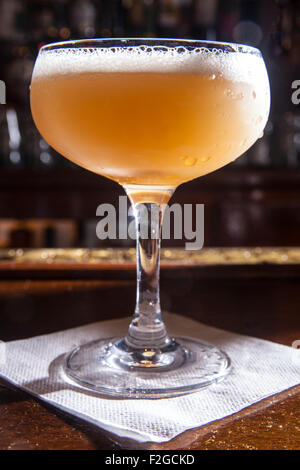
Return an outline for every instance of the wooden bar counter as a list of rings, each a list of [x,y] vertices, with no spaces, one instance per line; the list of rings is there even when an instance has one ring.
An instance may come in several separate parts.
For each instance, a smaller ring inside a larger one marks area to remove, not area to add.
[[[203,249],[197,255],[174,249],[165,250],[162,255],[161,288],[161,301],[164,309],[196,319],[209,325],[291,346],[293,342],[300,339],[299,307],[300,303],[300,250],[292,248],[277,249],[247,248],[241,249]],[[88,250],[11,250],[0,254],[0,308],[1,340],[9,341],[66,329],[96,321],[132,315],[134,306],[135,287],[134,250],[100,250],[92,252]],[[171,441],[162,444],[150,443],[141,444],[128,440],[121,440],[95,426],[61,411],[36,399],[1,380],[0,385],[0,449],[115,449],[218,449],[222,450],[279,449],[300,449],[300,385],[262,401],[229,417],[186,432]]]

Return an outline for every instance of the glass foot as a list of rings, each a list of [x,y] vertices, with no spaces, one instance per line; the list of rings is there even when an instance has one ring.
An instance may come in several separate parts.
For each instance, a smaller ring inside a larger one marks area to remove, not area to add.
[[[225,353],[214,346],[192,338],[179,337],[174,339],[163,349],[149,349],[133,350],[128,347],[124,338],[111,338],[94,341],[77,348],[68,355],[65,365],[65,372],[69,378],[84,387],[98,392],[105,395],[123,398],[162,398],[182,395],[206,387],[215,382],[222,380],[230,372],[230,359]]]

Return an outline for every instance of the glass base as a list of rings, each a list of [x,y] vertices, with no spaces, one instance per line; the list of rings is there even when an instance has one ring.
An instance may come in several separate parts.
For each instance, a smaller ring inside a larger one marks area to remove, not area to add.
[[[225,353],[214,346],[192,338],[180,337],[174,339],[163,349],[156,350],[152,349],[133,350],[127,346],[126,338],[113,338],[97,340],[81,346],[72,351],[67,357],[65,365],[65,372],[68,377],[83,387],[99,392],[99,394],[122,398],[162,398],[182,395],[208,386],[223,379],[230,372],[230,359]]]

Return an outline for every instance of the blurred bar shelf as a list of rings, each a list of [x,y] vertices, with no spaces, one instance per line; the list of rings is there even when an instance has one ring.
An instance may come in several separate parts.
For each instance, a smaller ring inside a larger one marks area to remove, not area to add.
[[[287,247],[300,245],[300,170],[291,168],[249,168],[230,166],[180,186],[171,200],[171,203],[186,204],[205,204],[205,246],[209,247],[278,246]],[[96,207],[102,203],[109,203],[118,208],[119,196],[126,194],[121,186],[112,181],[82,169],[68,168],[41,170],[15,170],[3,168],[0,172],[0,218],[14,220],[71,219],[79,224],[87,220],[96,220]],[[71,246],[100,246],[96,244],[89,245],[80,239]],[[170,241],[162,244],[165,246],[179,246],[183,247],[183,243]],[[15,247],[19,245],[6,245]]]
[[[47,217],[86,217],[95,216],[95,209],[100,202],[116,202],[119,195],[124,194],[123,190],[117,183],[83,169],[75,168],[67,168],[42,170],[1,168],[0,175],[0,217],[22,218]],[[251,190],[251,198],[257,201],[262,199],[270,193],[271,198],[280,193],[287,193],[285,200],[290,197],[291,193],[299,195],[295,202],[300,206],[300,169],[290,168],[250,168],[229,166],[178,187],[173,200],[180,203],[195,202],[207,194],[208,202],[212,199],[212,190],[215,194],[215,198],[225,191],[230,195],[237,192],[247,195]],[[261,194],[253,193],[253,190],[262,190]]]
[[[161,258],[162,277],[172,278],[177,277],[196,279],[201,278],[217,278],[246,277],[263,278],[300,277],[300,247],[244,247],[242,248],[204,248],[199,251],[189,251],[179,248],[172,248],[162,249]],[[126,279],[135,280],[135,260],[136,252],[134,248],[72,249],[43,249],[0,249],[0,279]]]

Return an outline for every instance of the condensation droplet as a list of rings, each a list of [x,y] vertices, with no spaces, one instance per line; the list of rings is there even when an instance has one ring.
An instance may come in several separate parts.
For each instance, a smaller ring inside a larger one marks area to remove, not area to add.
[[[184,161],[185,166],[189,166],[190,167],[196,165],[198,159],[196,158],[189,158]]]
[[[263,121],[263,117],[261,116],[259,116],[256,121],[257,124],[259,124]]]
[[[210,156],[205,156],[207,157],[201,157],[200,160],[201,163],[205,163],[209,161],[211,158]]]
[[[253,98],[256,99],[257,95],[255,91],[253,91],[252,94]]]
[[[197,163],[198,159],[194,157],[182,156],[184,157],[180,157],[182,158],[180,159],[184,161],[184,165],[189,167],[193,166]]]
[[[244,97],[244,93],[242,92],[238,93],[234,93],[232,90],[228,89],[227,89],[226,93],[228,97],[232,99],[233,100],[242,100]]]
[[[208,80],[215,80],[216,79],[216,75],[214,74],[210,74],[208,78],[210,79]]]

